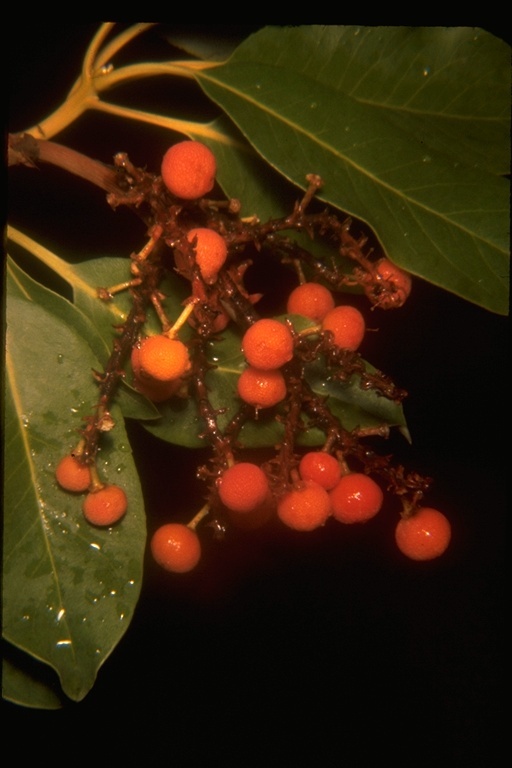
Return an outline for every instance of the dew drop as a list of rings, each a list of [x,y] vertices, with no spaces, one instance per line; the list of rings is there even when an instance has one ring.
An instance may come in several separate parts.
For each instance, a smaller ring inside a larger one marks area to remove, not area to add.
[[[125,468],[126,468],[124,464],[119,464],[116,468],[116,473],[118,473],[119,474],[123,472]]]
[[[316,109],[318,105],[317,104],[316,102],[312,102],[310,105],[311,110],[312,109]]]
[[[62,354],[58,354],[57,357],[57,362],[58,364],[62,364],[64,361],[64,356]]]
[[[424,163],[430,163],[432,158],[428,155],[424,155],[426,156],[423,156],[422,161]]]
[[[430,75],[431,71],[431,70],[430,66],[426,66],[425,68],[424,66],[422,73],[424,77],[428,77]]]

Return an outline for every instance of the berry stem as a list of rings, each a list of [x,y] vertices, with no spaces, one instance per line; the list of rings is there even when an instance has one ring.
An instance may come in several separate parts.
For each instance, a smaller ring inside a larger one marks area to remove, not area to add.
[[[210,510],[210,504],[206,503],[192,519],[187,525],[190,529],[195,530],[200,521],[209,514]]]

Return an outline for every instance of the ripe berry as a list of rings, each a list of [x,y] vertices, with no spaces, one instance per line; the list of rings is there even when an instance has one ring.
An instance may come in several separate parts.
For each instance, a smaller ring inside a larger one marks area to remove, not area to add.
[[[279,369],[273,370],[262,370],[249,366],[240,375],[237,385],[237,390],[240,397],[243,401],[253,406],[257,409],[275,406],[285,398],[287,393],[286,383],[283,375]]]
[[[421,561],[435,559],[445,552],[451,540],[451,524],[444,514],[433,508],[423,507],[411,516],[401,518],[395,530],[395,540],[400,551],[410,559]]]
[[[332,293],[324,286],[320,284],[312,282],[306,282],[298,286],[290,293],[287,303],[287,312],[290,314],[297,314],[313,320],[316,322],[321,322],[325,315],[335,307],[335,302]]]
[[[195,530],[186,525],[178,523],[168,523],[157,529],[151,539],[150,547],[153,558],[165,570],[176,573],[183,573],[191,571],[198,563],[201,557],[201,546],[199,538]]]
[[[78,493],[86,491],[89,487],[91,480],[90,470],[89,466],[80,461],[70,454],[63,457],[59,462],[56,468],[55,473],[56,479],[59,485],[65,490]]]
[[[279,518],[286,526],[299,531],[310,531],[324,525],[331,513],[331,506],[328,492],[320,484],[313,482],[309,482],[286,493],[277,503],[277,514]]]
[[[149,379],[145,380],[135,377],[133,383],[136,390],[146,397],[149,400],[154,403],[160,403],[170,399],[181,387],[183,382],[181,378],[174,380],[162,382]]]
[[[294,350],[294,344],[291,332],[287,325],[277,320],[270,318],[263,318],[253,323],[244,334],[242,341],[242,351],[249,365],[262,370],[271,370],[279,368],[292,359]]]
[[[336,486],[341,477],[341,466],[337,459],[333,456],[323,451],[312,451],[305,454],[301,459],[299,465],[299,472],[303,481],[314,481],[329,491]]]
[[[201,198],[212,190],[217,169],[215,156],[209,148],[201,142],[189,140],[185,140],[170,147],[164,155],[161,166],[161,174],[163,182],[172,194],[185,200],[195,200]]]
[[[269,486],[267,477],[264,471],[257,465],[249,462],[240,462],[228,468],[219,479],[217,484],[220,499],[225,506],[233,512],[246,513],[251,512],[264,503],[269,492]]]
[[[126,512],[128,503],[126,495],[123,489],[116,485],[107,485],[97,490],[89,492],[85,498],[82,507],[84,515],[88,522],[94,525],[101,526],[110,526],[117,522],[123,517]]]
[[[189,231],[187,235],[188,242],[195,243],[196,262],[199,268],[201,274],[206,283],[211,284],[215,282],[219,271],[225,263],[227,256],[227,247],[226,240],[214,230],[207,228],[194,228]]]
[[[374,304],[384,309],[389,309],[401,307],[410,295],[412,284],[411,276],[406,272],[394,264],[387,258],[382,258],[375,265],[373,269],[371,282],[366,285],[365,290],[366,294]]]
[[[237,528],[247,531],[255,530],[261,528],[271,519],[275,512],[275,502],[270,491],[264,502],[251,511],[242,513],[227,509],[227,513],[230,521]]]
[[[190,368],[190,360],[188,350],[184,343],[177,339],[172,339],[163,334],[155,334],[142,340],[139,346],[133,346],[131,357],[132,367],[136,378],[142,381],[153,380],[151,381],[166,382],[173,381],[184,375]]]
[[[355,307],[348,305],[342,305],[336,307],[328,313],[322,320],[322,330],[332,332],[334,344],[340,348],[352,351],[356,351],[360,345],[364,337],[366,328],[365,321],[360,311]]]
[[[384,497],[381,487],[370,477],[362,473],[353,472],[343,476],[330,492],[333,518],[343,523],[352,523],[365,522],[375,516],[381,509]]]

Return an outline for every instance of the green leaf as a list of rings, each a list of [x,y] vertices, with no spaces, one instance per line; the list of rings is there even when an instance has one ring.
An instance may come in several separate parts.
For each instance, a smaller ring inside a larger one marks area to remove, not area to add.
[[[60,688],[59,680],[55,672],[50,667],[5,643],[2,668],[2,698],[21,706],[37,709],[55,710],[64,706],[66,699]]]
[[[412,273],[496,313],[508,313],[509,269],[509,183],[495,174],[509,168],[509,129],[510,57],[508,45],[482,31],[465,28],[369,28],[304,26],[297,28],[267,28],[248,39],[227,63],[195,74],[206,94],[221,106],[261,156],[291,182],[304,189],[306,173],[317,173],[325,180],[320,199],[369,224],[392,260]]]
[[[49,297],[45,307],[19,296],[20,286],[8,278],[6,358],[3,586],[3,634],[7,642],[56,669],[66,696],[80,701],[93,686],[98,670],[128,628],[140,593],[146,533],[142,493],[120,411],[116,405],[111,409],[116,425],[112,433],[105,434],[98,462],[100,477],[106,482],[121,484],[128,494],[129,508],[125,518],[116,526],[104,530],[88,525],[81,512],[81,497],[63,492],[54,481],[54,470],[59,459],[76,445],[82,420],[94,407],[98,392],[90,371],[100,365],[87,342],[76,330],[76,308],[56,295]]]

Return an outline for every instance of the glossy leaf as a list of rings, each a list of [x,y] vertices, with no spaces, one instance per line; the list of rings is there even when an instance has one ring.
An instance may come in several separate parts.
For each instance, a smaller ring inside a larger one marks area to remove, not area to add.
[[[56,672],[48,666],[9,645],[4,642],[2,670],[2,695],[4,699],[25,707],[51,710],[60,709],[65,705],[66,697],[62,692]]]
[[[130,499],[128,513],[118,525],[105,530],[88,525],[81,514],[81,496],[65,493],[55,483],[54,472],[58,460],[76,445],[82,418],[91,412],[97,397],[97,388],[90,371],[100,365],[87,341],[76,330],[76,308],[57,295],[49,296],[45,306],[19,296],[19,283],[13,288],[9,278],[7,304],[5,431],[3,634],[7,642],[56,669],[66,696],[77,701],[83,698],[93,685],[98,671],[129,625],[140,593],[146,532],[143,498],[119,407],[111,408],[116,427],[111,436],[106,434],[97,466],[103,481],[122,485]]]
[[[405,269],[466,299],[498,313],[508,313],[509,237],[509,183],[497,174],[509,170],[509,124],[510,64],[509,46],[491,35],[467,28],[369,28],[304,26],[297,28],[265,28],[242,44],[226,64],[196,73],[205,92],[224,110],[262,157],[290,181],[304,189],[306,173],[318,173],[325,181],[319,197],[332,205],[366,222],[374,231],[391,259]]]

